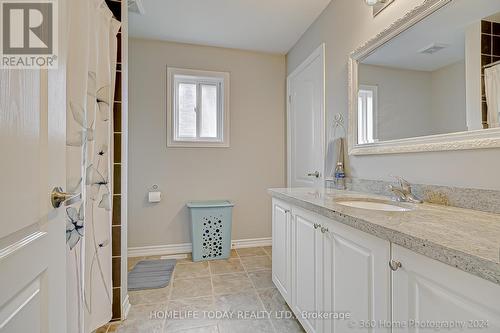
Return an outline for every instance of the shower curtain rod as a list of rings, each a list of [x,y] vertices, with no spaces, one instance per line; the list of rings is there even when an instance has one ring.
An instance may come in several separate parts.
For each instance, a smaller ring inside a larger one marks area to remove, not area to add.
[[[500,64],[500,60],[489,64],[488,64],[484,66],[483,65],[483,69],[492,67],[496,65]]]

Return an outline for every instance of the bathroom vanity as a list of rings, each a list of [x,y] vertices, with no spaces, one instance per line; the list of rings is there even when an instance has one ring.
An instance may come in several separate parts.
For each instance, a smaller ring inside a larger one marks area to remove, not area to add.
[[[420,204],[417,197],[410,197],[415,204],[403,204],[369,194],[325,189],[273,189],[272,217],[273,223],[273,281],[308,333],[388,332],[500,332],[500,214],[428,203]],[[426,0],[376,36],[352,52],[349,58],[349,112],[348,155],[374,155],[483,149],[500,147],[500,111],[496,102],[499,92],[500,70],[500,0]],[[469,194],[465,200],[472,204],[480,202],[489,208],[498,207],[498,202],[482,200],[479,196]],[[319,177],[312,170],[305,169],[298,177]],[[327,156],[327,160],[335,161],[335,156]]]
[[[272,201],[273,266],[272,277],[274,283],[307,332],[417,332],[415,325],[461,325],[464,331],[500,332],[500,219],[498,214],[429,204],[403,204],[392,202],[387,198],[368,194],[328,189],[319,190],[303,189],[271,189]],[[344,202],[375,203],[371,209],[348,206]],[[345,314],[350,314],[348,319],[335,319]],[[393,210],[391,206],[403,208]],[[317,316],[330,316],[325,319]]]

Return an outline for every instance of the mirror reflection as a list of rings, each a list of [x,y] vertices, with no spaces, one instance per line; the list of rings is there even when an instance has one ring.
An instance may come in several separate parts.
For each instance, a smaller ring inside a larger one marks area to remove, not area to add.
[[[500,0],[455,0],[388,42],[360,61],[358,68],[357,135],[358,144],[368,144],[383,141],[485,129],[499,127],[500,95]]]

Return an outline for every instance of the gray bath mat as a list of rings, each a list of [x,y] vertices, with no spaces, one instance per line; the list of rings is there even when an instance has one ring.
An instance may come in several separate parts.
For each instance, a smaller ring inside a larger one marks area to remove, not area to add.
[[[176,263],[176,259],[160,259],[156,260],[145,260],[138,262],[128,274],[128,291],[150,289],[155,289],[162,288],[168,285],[170,281]]]

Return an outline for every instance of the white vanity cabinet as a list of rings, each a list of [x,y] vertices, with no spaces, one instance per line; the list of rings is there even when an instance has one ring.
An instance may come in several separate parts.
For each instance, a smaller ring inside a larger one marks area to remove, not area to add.
[[[323,282],[322,275],[323,265],[322,254],[322,244],[323,238],[319,228],[319,218],[314,214],[304,210],[292,207],[292,250],[291,252],[292,262],[291,266],[292,270],[292,301],[290,305],[292,309],[307,332],[322,332],[321,327],[322,322],[311,315],[322,311]]]
[[[323,269],[324,287],[323,292],[324,296],[323,311],[328,312],[348,311],[351,316],[351,320],[325,320],[323,332],[367,332],[388,333],[391,329],[380,325],[374,325],[375,322],[389,320],[391,311],[390,306],[390,271],[388,264],[390,257],[390,243],[386,241],[335,221],[324,218],[321,223],[321,228],[323,232]]]
[[[447,332],[500,332],[500,286],[448,265],[409,250],[372,235],[312,212],[273,198],[273,281],[305,329],[309,333],[334,333],[369,332],[380,333],[433,332],[433,329],[420,329],[415,325],[461,325],[459,329],[441,329]],[[347,312],[352,316],[349,320],[335,319],[316,319],[315,314],[336,313]]]
[[[291,289],[291,213],[291,207],[287,203],[273,198],[272,207],[272,279],[275,285],[289,305],[291,301],[290,293]]]
[[[419,323],[447,323],[464,325],[464,329],[442,330],[449,332],[500,332],[500,287],[493,283],[421,255],[397,245],[392,245],[392,259],[401,263],[401,267],[392,273],[393,289],[392,297],[393,309],[393,321],[397,323],[410,321],[410,327],[393,328],[393,332],[418,332],[411,321],[414,320]]]
[[[370,330],[362,327],[370,321],[390,320],[390,272],[388,265],[390,258],[390,244],[386,241],[344,225],[312,212],[290,205],[273,198],[273,281],[305,329],[308,333],[337,332],[391,332],[386,328],[374,328]],[[317,314],[334,313],[349,313],[352,318],[348,320],[336,319],[316,319]]]

